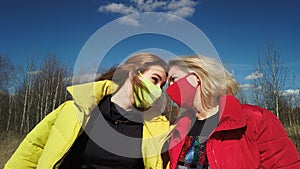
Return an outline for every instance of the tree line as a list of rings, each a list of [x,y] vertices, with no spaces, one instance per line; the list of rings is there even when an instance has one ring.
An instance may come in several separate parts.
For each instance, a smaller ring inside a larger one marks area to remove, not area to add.
[[[265,108],[273,112],[277,116],[284,126],[290,136],[300,151],[300,93],[299,86],[296,86],[295,79],[295,75],[291,74],[288,68],[278,50],[272,43],[268,43],[259,54],[257,58],[257,63],[253,65],[253,70],[255,73],[256,78],[251,79],[250,88],[246,91],[241,88],[238,94],[240,101],[244,103],[251,103]]]
[[[290,73],[288,68],[285,64],[282,56],[279,54],[278,49],[271,44],[266,44],[262,52],[258,55],[257,59],[257,63],[253,65],[253,69],[256,77],[251,79],[250,87],[247,92],[241,88],[240,93],[239,91],[238,96],[243,103],[251,103],[265,108],[273,112],[282,122],[286,123],[286,118],[285,117],[287,113],[290,116],[294,113],[296,117],[300,104],[300,90],[295,90],[299,88],[295,83],[295,76]],[[299,122],[299,118],[291,120]]]
[[[71,97],[66,90],[66,87],[72,84],[72,76],[70,68],[59,62],[55,55],[49,55],[41,65],[36,65],[34,61],[30,60],[26,66],[16,65],[10,60],[0,55],[0,131],[16,131],[22,133],[27,133],[50,112]],[[272,46],[271,44],[267,44],[257,58],[257,63],[253,65],[253,71],[257,73],[257,78],[252,79],[250,87],[247,91],[241,87],[237,96],[242,103],[251,103],[265,108],[273,112],[281,121],[291,137],[298,146],[300,146],[300,129],[299,125],[300,119],[300,93],[295,90],[293,94],[287,94],[283,93],[284,89],[291,84],[290,88],[296,89],[297,87],[290,76],[288,68],[285,65],[276,47]],[[166,114],[173,122],[174,118],[170,112],[177,109],[168,108]],[[88,80],[82,78],[77,80],[77,84]],[[172,113],[176,115],[177,113]]]
[[[12,130],[17,131],[22,133],[26,133],[30,130],[42,119],[50,112],[67,99],[68,95],[65,88],[70,82],[67,77],[69,77],[70,73],[67,67],[61,64],[54,55],[50,55],[45,59],[44,63],[37,67],[32,59],[26,67],[15,65],[7,58],[5,58],[0,55],[0,113],[0,130]]]

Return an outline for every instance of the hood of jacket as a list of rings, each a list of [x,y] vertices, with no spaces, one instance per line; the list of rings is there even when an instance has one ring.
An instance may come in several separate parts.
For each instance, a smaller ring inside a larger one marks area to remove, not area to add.
[[[244,127],[247,123],[247,117],[249,117],[245,114],[243,114],[244,112],[242,106],[238,100],[233,96],[232,95],[228,95],[220,98],[219,105],[219,114],[220,116],[218,125],[215,131],[228,130],[230,130]]]
[[[67,90],[71,95],[75,103],[79,108],[84,110],[85,115],[90,115],[91,110],[98,105],[98,104],[103,97],[109,94],[111,94],[117,89],[118,85],[109,80],[105,80],[101,81],[93,82],[82,84],[80,84],[72,86],[67,87]]]

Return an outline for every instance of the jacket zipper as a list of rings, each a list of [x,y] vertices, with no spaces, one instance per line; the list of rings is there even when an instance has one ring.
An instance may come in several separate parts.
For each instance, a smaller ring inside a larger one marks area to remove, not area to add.
[[[82,132],[84,130],[80,131],[81,127],[80,126],[78,133],[78,134],[75,139],[71,144],[69,144],[65,152],[64,152],[62,157],[57,160],[53,166],[53,169],[57,168],[57,165],[63,160],[70,150],[72,146],[78,137]]]
[[[58,159],[54,165],[53,164],[53,169],[56,169],[58,164],[63,160],[70,150],[72,146],[76,139],[75,139],[73,143],[69,145],[66,151],[64,152],[62,157]]]
[[[212,147],[212,153],[214,158],[215,166],[216,164],[216,169],[218,169],[218,167],[217,160],[215,156],[215,152],[213,146]]]
[[[63,160],[70,150],[70,149],[73,144],[71,144],[71,146],[70,144],[65,152],[64,152],[62,157],[57,160],[53,166],[53,169],[59,168],[56,166]]]

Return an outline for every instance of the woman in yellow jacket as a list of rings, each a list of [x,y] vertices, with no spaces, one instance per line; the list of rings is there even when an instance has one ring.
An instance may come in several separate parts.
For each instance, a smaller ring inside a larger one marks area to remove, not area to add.
[[[69,168],[74,169],[103,168],[107,169],[114,168],[122,169],[129,168],[162,168],[162,162],[160,155],[162,144],[169,129],[169,122],[164,116],[160,115],[161,103],[160,97],[162,92],[161,89],[165,83],[166,79],[166,64],[161,58],[149,53],[140,53],[131,57],[122,65],[112,69],[95,82],[72,86],[67,89],[74,99],[71,101],[67,101],[45,117],[26,137],[6,164],[4,169],[25,169],[29,168],[50,169],[54,168],[63,169]]]

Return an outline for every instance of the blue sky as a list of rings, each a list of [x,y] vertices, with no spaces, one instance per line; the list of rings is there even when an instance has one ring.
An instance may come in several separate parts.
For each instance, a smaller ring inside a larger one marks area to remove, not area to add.
[[[218,53],[221,60],[228,65],[240,83],[246,84],[251,82],[244,78],[253,72],[253,66],[257,61],[257,55],[263,50],[265,43],[273,43],[288,66],[291,74],[295,75],[299,85],[300,53],[300,18],[300,3],[296,0],[229,0],[225,1],[217,0],[206,0],[194,1],[190,0],[156,1],[148,2],[142,0],[120,1],[96,0],[53,0],[49,1],[31,0],[0,0],[0,54],[11,59],[15,63],[19,64],[26,63],[31,56],[39,64],[47,54],[54,54],[65,64],[74,66],[83,46],[95,32],[107,24],[125,15],[137,12],[163,12],[177,15],[187,20],[203,32],[210,41]],[[121,55],[125,57],[133,52],[139,51],[145,48],[156,48],[178,55],[189,54],[190,50],[187,46],[173,39],[162,36],[145,34],[132,37],[122,41],[112,48],[105,59],[104,65],[115,64],[125,58],[113,56]],[[105,45],[106,41],[99,42],[99,46]],[[126,24],[133,24],[137,24],[131,20]]]

